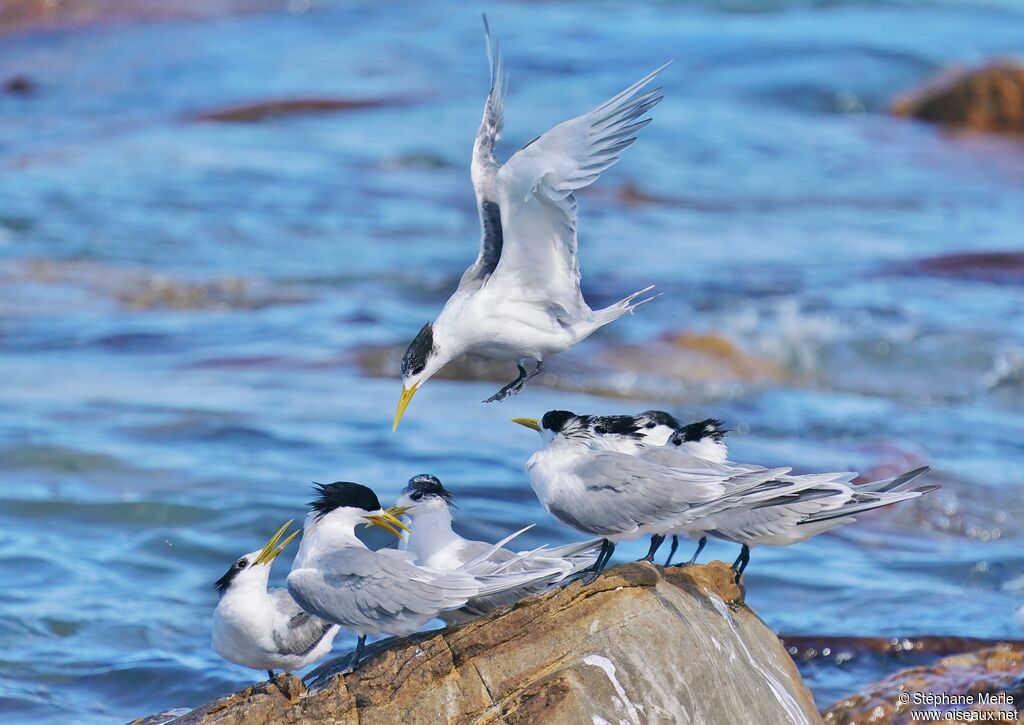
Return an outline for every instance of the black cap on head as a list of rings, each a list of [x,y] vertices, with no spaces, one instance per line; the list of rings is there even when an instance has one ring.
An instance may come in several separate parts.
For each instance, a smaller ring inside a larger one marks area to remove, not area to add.
[[[421,500],[426,497],[435,496],[444,500],[449,507],[455,507],[454,496],[446,489],[438,478],[430,474],[419,474],[409,479],[408,485],[404,488],[402,493],[409,495],[412,500],[417,501]]]
[[[556,432],[560,432],[568,421],[576,417],[573,412],[561,410],[554,410],[545,413],[541,421],[542,428]]]
[[[653,427],[657,425],[664,425],[675,429],[679,429],[683,426],[680,421],[667,412],[655,410],[649,410],[641,413],[638,417],[646,420],[645,427]]]
[[[410,344],[401,362],[401,372],[403,377],[418,374],[424,370],[427,360],[432,353],[434,344],[432,323],[427,322],[422,328]]]
[[[728,431],[722,427],[723,425],[721,420],[708,418],[702,421],[689,424],[679,429],[683,441],[690,442],[694,442],[702,440],[706,438],[710,438],[716,441],[722,441]]]
[[[377,496],[370,488],[361,484],[350,482],[337,482],[329,484],[313,483],[318,497],[307,504],[311,510],[317,512],[318,519],[336,509],[344,507],[358,508],[367,511],[376,511],[382,508]]]

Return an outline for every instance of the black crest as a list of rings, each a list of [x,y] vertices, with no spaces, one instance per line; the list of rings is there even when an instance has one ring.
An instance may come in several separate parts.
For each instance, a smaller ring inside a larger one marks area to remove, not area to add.
[[[424,370],[427,361],[433,351],[434,344],[432,322],[424,325],[408,347],[401,364],[401,372],[403,377],[418,374]]]
[[[584,416],[585,424],[592,427],[595,433],[602,435],[608,434],[631,437],[638,437],[639,423],[636,417],[625,415],[618,415],[614,416]]]
[[[438,478],[430,474],[418,474],[410,479],[402,493],[407,494],[416,502],[427,496],[435,496],[444,500],[449,507],[455,507],[454,498],[453,494],[446,489]]]
[[[558,410],[546,412],[541,421],[542,428],[556,432],[560,432],[569,420],[576,418],[575,414],[569,411]]]
[[[646,420],[645,427],[652,428],[658,425],[666,425],[674,430],[678,430],[683,427],[681,422],[669,413],[663,411],[653,410],[648,410],[640,414],[639,418]]]
[[[381,505],[375,493],[368,487],[361,484],[350,482],[337,482],[329,484],[314,484],[318,497],[308,503],[311,510],[317,512],[318,519],[338,508],[346,507],[357,508],[367,511],[376,511],[381,509]]]
[[[718,441],[722,441],[729,430],[724,429],[722,421],[710,418],[702,421],[689,424],[679,429],[678,434],[682,435],[682,440],[688,442],[694,442],[709,438]]]

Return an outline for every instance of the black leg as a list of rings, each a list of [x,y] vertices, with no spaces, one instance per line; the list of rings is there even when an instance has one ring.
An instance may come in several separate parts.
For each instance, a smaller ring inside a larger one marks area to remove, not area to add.
[[[749,562],[750,556],[750,550],[748,545],[743,544],[739,555],[731,567],[736,572],[736,580],[738,583]]]
[[[517,363],[519,374],[517,378],[508,384],[504,386],[496,393],[482,402],[486,403],[501,401],[522,389],[529,377],[526,369],[521,363]]]
[[[530,380],[542,372],[543,368],[543,362],[538,360],[535,369],[527,375],[526,381],[523,382],[525,387],[525,382]]]
[[[654,555],[663,543],[665,535],[656,534],[651,536],[649,552],[641,561],[653,562]]]
[[[268,680],[273,681],[274,679],[274,675],[273,670],[268,669],[267,672],[268,676]]]
[[[358,636],[356,649],[353,654],[351,667],[353,670],[358,667],[365,645],[366,635]]]
[[[585,585],[591,584],[600,574],[606,566],[615,548],[615,544],[607,539],[603,539],[601,551],[594,565],[590,569],[588,574],[582,580]]]
[[[696,563],[698,557],[702,550],[705,546],[707,542],[707,536],[702,536],[698,543],[697,549],[692,556],[689,562],[691,565]]]
[[[677,535],[673,535],[669,555],[665,562],[665,566],[668,567],[671,563],[672,559],[674,556],[678,547],[679,542],[679,538]]]

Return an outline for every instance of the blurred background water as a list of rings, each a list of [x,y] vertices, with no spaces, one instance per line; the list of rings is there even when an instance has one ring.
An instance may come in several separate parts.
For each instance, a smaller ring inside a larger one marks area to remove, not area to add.
[[[664,100],[641,139],[580,201],[584,290],[596,308],[653,282],[663,296],[559,360],[520,396],[500,405],[479,404],[515,371],[468,367],[457,380],[433,381],[418,395],[398,433],[392,434],[397,358],[421,324],[434,316],[476,252],[478,229],[467,164],[487,85],[480,15],[460,2],[292,2],[212,4],[199,13],[169,11],[66,28],[30,28],[0,36],[0,78],[27,78],[32,92],[0,95],[0,691],[4,721],[109,723],[169,707],[195,705],[263,676],[220,661],[208,645],[215,580],[239,554],[258,548],[283,520],[302,517],[312,481],[361,480],[390,500],[413,473],[434,472],[459,496],[462,531],[493,539],[534,520],[525,545],[574,540],[539,508],[521,469],[538,440],[507,420],[560,407],[580,412],[631,412],[659,406],[686,418],[719,416],[731,430],[733,458],[806,470],[852,469],[872,477],[927,462],[943,491],[795,548],[755,550],[747,577],[748,601],[774,629],[792,634],[1022,636],[1013,612],[1024,603],[1021,455],[1024,451],[1024,317],[1020,279],[997,282],[921,264],[939,254],[1020,250],[1024,225],[1024,145],[1011,139],[952,135],[884,113],[889,100],[947,64],[1024,53],[1024,8],[1015,0],[731,0],[727,2],[494,2],[487,9],[512,77],[502,157],[569,116],[585,111],[669,58]],[[224,123],[208,112],[281,97],[370,101],[369,108]],[[820,707],[901,665],[897,661],[804,665]],[[735,547],[712,543],[710,556],[731,561]],[[640,541],[618,549],[620,561],[645,553]]]

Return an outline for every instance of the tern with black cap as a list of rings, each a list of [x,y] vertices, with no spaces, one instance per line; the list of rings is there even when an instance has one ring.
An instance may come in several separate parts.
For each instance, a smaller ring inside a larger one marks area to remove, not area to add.
[[[601,540],[593,540],[552,548],[542,547],[532,550],[515,552],[504,546],[496,549],[493,544],[464,538],[453,530],[452,525],[455,502],[453,495],[435,475],[420,474],[411,478],[390,513],[405,517],[411,532],[400,544],[400,548],[415,554],[419,565],[447,571],[459,569],[476,559],[475,575],[501,571],[533,573],[538,576],[533,582],[519,589],[489,596],[473,597],[462,609],[441,613],[441,617],[447,624],[454,624],[515,602],[523,596],[543,591],[551,585],[590,567],[595,563]]]
[[[537,575],[501,572],[486,576],[475,576],[468,570],[477,563],[473,560],[459,570],[445,571],[416,565],[413,553],[393,549],[371,550],[355,536],[355,526],[366,523],[381,526],[400,536],[399,530],[408,532],[408,527],[382,508],[377,496],[371,489],[358,483],[338,482],[317,487],[317,499],[310,503],[310,512],[305,520],[303,537],[287,581],[289,592],[304,610],[325,620],[348,628],[358,636],[358,644],[349,667],[357,667],[369,634],[407,635],[416,632],[442,612],[463,607],[470,598],[497,594],[529,584]]]
[[[471,173],[482,229],[479,253],[436,319],[424,325],[408,347],[401,364],[403,388],[392,425],[395,430],[415,393],[449,362],[469,353],[516,363],[520,375],[484,402],[498,401],[519,392],[542,369],[545,358],[566,351],[601,328],[654,298],[638,299],[652,287],[642,289],[603,309],[593,310],[582,297],[577,247],[578,213],[575,192],[595,182],[636,139],[636,134],[652,120],[643,116],[661,100],[659,89],[645,90],[664,65],[584,115],[562,123],[527,144],[502,166],[494,151],[503,127],[506,81],[498,44],[492,41],[484,19],[491,71],[490,90],[473,150]],[[534,370],[527,371],[529,361],[535,362]]]

